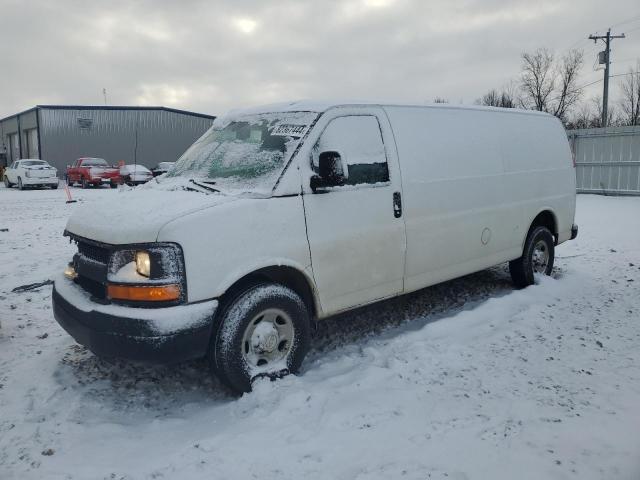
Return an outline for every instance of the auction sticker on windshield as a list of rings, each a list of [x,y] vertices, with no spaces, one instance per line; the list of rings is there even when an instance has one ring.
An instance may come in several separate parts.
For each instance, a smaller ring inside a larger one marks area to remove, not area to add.
[[[271,135],[276,136],[282,136],[301,137],[305,131],[308,125],[288,124],[278,124],[271,133]]]

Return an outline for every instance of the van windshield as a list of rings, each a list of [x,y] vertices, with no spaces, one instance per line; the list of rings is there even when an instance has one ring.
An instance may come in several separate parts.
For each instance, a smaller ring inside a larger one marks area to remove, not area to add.
[[[270,194],[282,171],[304,135],[318,114],[314,112],[283,112],[240,116],[216,120],[211,128],[182,155],[167,175],[168,178],[177,177],[213,184],[224,193],[249,193]]]

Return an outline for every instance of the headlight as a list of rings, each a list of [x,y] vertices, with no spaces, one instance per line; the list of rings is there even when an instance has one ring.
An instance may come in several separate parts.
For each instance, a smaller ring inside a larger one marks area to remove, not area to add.
[[[151,263],[150,257],[148,252],[144,251],[136,251],[135,256],[136,269],[137,273],[145,277],[150,277]]]
[[[185,286],[184,263],[182,249],[176,243],[151,243],[147,244],[132,245],[112,251],[109,261],[107,279],[107,294],[110,299],[136,303],[169,302],[179,302],[184,301],[186,295]]]

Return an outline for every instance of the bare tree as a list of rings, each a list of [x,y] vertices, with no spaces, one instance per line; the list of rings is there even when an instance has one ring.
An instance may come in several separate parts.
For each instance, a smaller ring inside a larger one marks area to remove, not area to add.
[[[499,89],[491,89],[474,103],[481,105],[508,108],[516,108],[517,103],[516,94],[516,88],[514,82],[511,82]]]
[[[435,97],[433,101],[434,104],[448,104],[449,102],[449,100],[441,97]]]
[[[568,130],[577,129],[593,128],[601,126],[601,114],[599,114],[598,106],[593,104],[593,100],[587,103],[583,103],[580,107],[576,109],[575,113],[567,123],[566,126]]]
[[[602,102],[602,96],[595,96],[591,101],[592,104],[595,111],[595,117],[592,122],[592,128],[599,128],[603,127],[602,120],[603,111]],[[619,123],[616,117],[617,113],[616,108],[610,105],[607,112],[607,126],[615,126]]]
[[[631,126],[640,125],[640,61],[638,59],[635,72],[631,67],[628,74],[621,83],[622,97],[621,101],[619,103],[622,114],[620,119],[622,124]]]
[[[539,48],[534,53],[522,53],[522,71],[520,79],[520,86],[522,94],[520,102],[523,107],[550,113],[565,121],[568,112],[579,100],[583,92],[577,85],[577,78],[583,64],[583,53],[579,50],[572,50],[557,61],[552,52],[544,48]]]

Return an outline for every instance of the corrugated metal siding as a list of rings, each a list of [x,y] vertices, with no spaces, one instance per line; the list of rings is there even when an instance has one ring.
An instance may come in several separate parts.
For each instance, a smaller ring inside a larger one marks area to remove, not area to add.
[[[0,122],[0,132],[2,136],[0,140],[3,146],[7,159],[7,165],[19,158],[18,134],[17,136],[18,128],[18,117],[11,117]]]
[[[634,127],[615,127],[595,129],[572,130],[567,133],[576,158],[576,169],[577,191],[581,193],[595,193],[625,195],[640,195],[640,126]]]
[[[111,109],[107,110],[67,109],[50,109],[42,108],[40,120],[41,156],[62,171],[77,158],[87,156],[104,158],[110,163],[116,164],[120,161],[127,163],[139,163],[151,168],[161,161],[174,161],[200,136],[212,125],[211,119],[174,112],[159,110]]]

